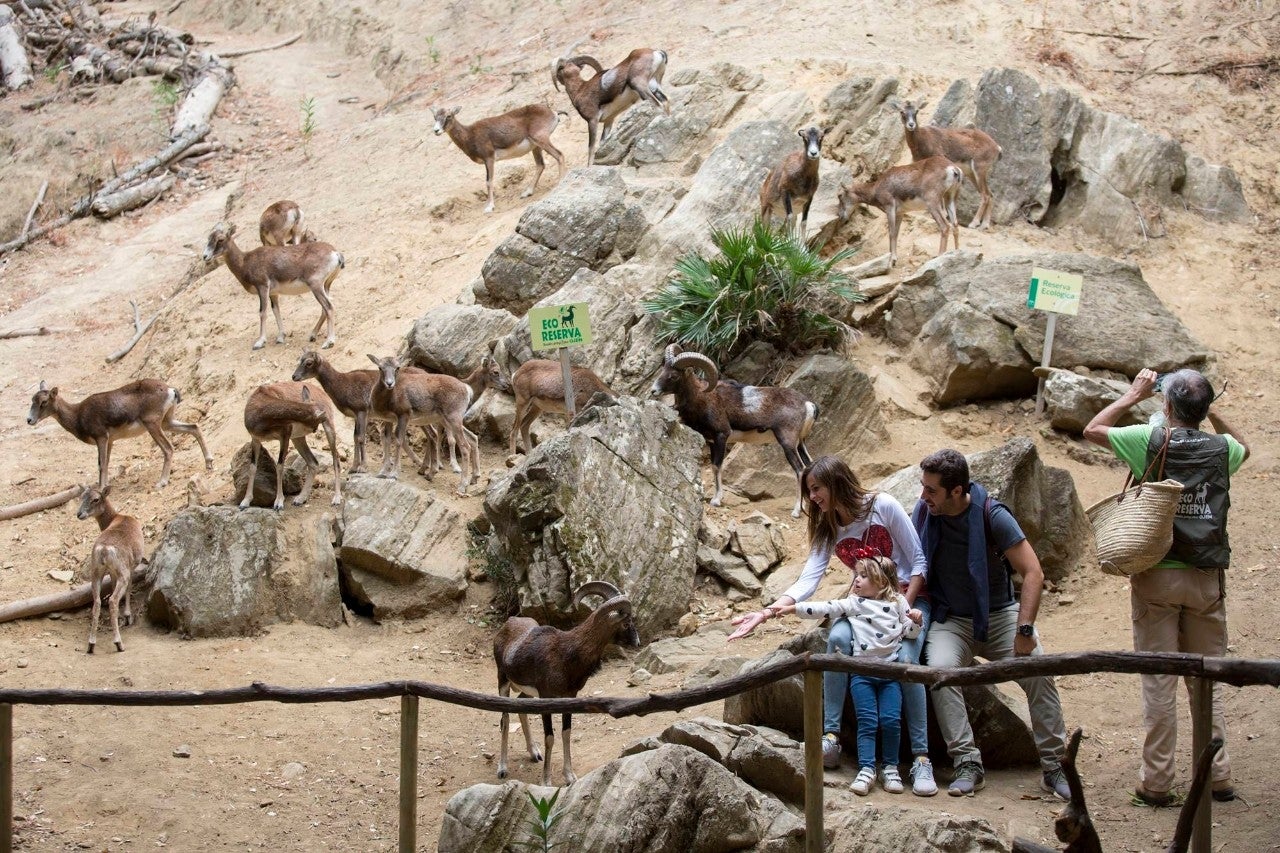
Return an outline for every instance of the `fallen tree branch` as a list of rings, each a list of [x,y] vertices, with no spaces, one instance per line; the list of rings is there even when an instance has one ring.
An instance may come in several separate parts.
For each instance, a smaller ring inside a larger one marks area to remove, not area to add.
[[[20,238],[26,238],[31,228],[32,223],[39,207],[43,201],[49,186],[49,180],[45,179],[42,184],[24,222],[22,230],[20,234]]]
[[[157,198],[172,187],[176,182],[176,175],[166,172],[116,192],[97,195],[91,207],[95,215],[101,218],[111,218],[124,212],[143,205]]]
[[[133,183],[155,169],[165,166],[177,159],[192,145],[202,140],[211,129],[205,124],[192,128],[174,140],[160,152],[106,183],[95,192],[83,197],[74,204],[69,212],[44,225],[33,228],[27,235],[0,245],[0,255],[19,248],[48,232],[86,215],[90,212],[96,198],[113,193]]]
[[[57,329],[52,327],[43,326],[36,328],[23,328],[0,332],[0,340],[6,340],[25,337],[36,336],[45,336],[64,331],[66,329]]]
[[[304,32],[300,32],[279,42],[269,45],[260,47],[218,52],[218,56],[224,58],[231,58],[244,56],[256,53],[270,51],[288,46],[299,40],[302,36]]]
[[[23,600],[0,606],[0,623],[87,606],[92,603],[92,588],[89,582],[66,591]],[[138,566],[133,571],[130,584],[131,589],[145,581],[146,569]],[[112,578],[108,575],[102,580],[101,593],[105,595],[111,590],[113,583]]]
[[[80,495],[82,491],[81,485],[75,485],[58,493],[11,506],[0,508],[0,521],[6,521],[60,506]]]
[[[151,327],[159,317],[159,312],[144,324],[141,323],[139,310],[135,301],[130,300],[130,304],[133,310],[135,333],[131,340],[123,347],[107,357],[105,361],[110,364],[120,360],[128,354]]]
[[[1154,41],[1157,37],[1146,35],[1137,35],[1113,32],[1071,29],[1045,26],[1028,26],[1029,29],[1045,31],[1056,33],[1063,33],[1113,39],[1141,41]]]

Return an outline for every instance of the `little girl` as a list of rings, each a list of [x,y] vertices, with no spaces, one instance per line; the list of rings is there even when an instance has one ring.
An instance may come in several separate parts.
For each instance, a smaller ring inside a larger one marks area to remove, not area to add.
[[[778,614],[795,613],[804,618],[847,617],[853,629],[852,655],[895,659],[901,640],[916,637],[923,617],[919,610],[911,609],[898,590],[896,567],[893,561],[872,548],[859,548],[856,554],[851,598],[821,602],[806,602],[771,607],[770,611]],[[904,787],[896,765],[900,751],[902,690],[899,681],[855,674],[850,680],[850,689],[857,717],[859,772],[850,789],[858,795],[868,795],[876,778],[876,733],[879,728],[883,787],[887,793],[902,793]]]

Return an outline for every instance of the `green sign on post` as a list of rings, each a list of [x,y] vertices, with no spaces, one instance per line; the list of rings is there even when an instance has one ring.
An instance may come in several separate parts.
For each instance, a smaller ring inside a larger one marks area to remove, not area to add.
[[[1058,313],[1073,316],[1078,315],[1084,278],[1080,275],[1033,267],[1027,299],[1027,307],[1048,312],[1041,363],[1046,369],[1050,364]],[[1046,381],[1042,376],[1038,383],[1035,412],[1037,416],[1043,414],[1045,405],[1044,396]]]
[[[582,345],[590,343],[592,339],[587,303],[571,303],[573,304],[531,308],[528,317],[532,348],[536,351]]]
[[[1027,307],[1034,309],[1074,316],[1078,314],[1083,282],[1082,276],[1074,274],[1033,267],[1027,301]]]

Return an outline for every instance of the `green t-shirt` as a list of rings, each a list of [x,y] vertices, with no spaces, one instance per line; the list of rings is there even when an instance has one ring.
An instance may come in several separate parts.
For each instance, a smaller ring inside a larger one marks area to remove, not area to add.
[[[1111,427],[1107,434],[1110,445],[1117,457],[1128,465],[1135,478],[1141,478],[1147,469],[1147,450],[1154,426],[1147,424],[1138,424],[1125,427]],[[1234,474],[1241,466],[1245,457],[1245,449],[1233,436],[1225,435],[1228,447],[1228,465],[1229,473]],[[1189,564],[1171,559],[1164,560],[1157,564],[1156,568],[1189,568]]]

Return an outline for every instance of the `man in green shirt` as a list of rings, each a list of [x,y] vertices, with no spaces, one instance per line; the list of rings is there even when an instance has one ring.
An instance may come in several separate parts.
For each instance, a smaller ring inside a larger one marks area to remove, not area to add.
[[[1084,431],[1085,439],[1112,450],[1140,479],[1163,450],[1166,458],[1151,471],[1150,480],[1173,478],[1185,487],[1175,516],[1173,547],[1156,567],[1131,577],[1131,600],[1135,651],[1180,652],[1217,656],[1226,654],[1225,574],[1230,554],[1227,533],[1230,478],[1248,456],[1248,447],[1212,407],[1213,387],[1200,373],[1186,368],[1164,377],[1164,423],[1116,427],[1115,423],[1134,405],[1154,395],[1158,374],[1144,368],[1123,395],[1093,418]],[[1142,681],[1145,739],[1137,797],[1148,805],[1173,805],[1174,755],[1177,735],[1176,676],[1144,674]],[[1220,802],[1235,799],[1226,748],[1217,753],[1212,770],[1212,796]],[[1218,691],[1212,700],[1213,736],[1225,739],[1225,728]],[[1207,418],[1216,433],[1201,432],[1199,426]],[[1191,692],[1193,715],[1196,710],[1195,692]]]

